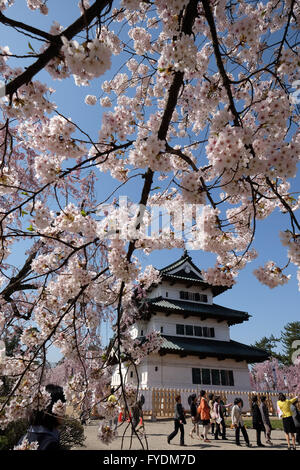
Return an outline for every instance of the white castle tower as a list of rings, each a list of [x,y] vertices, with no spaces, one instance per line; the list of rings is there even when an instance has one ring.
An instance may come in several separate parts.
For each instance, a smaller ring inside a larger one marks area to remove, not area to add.
[[[214,298],[228,289],[228,287],[210,285],[204,281],[200,271],[186,251],[183,256],[178,260],[160,270],[161,278],[160,284],[151,286],[147,293],[146,304],[146,310],[141,319],[131,326],[132,337],[141,339],[154,330],[160,332],[163,340],[160,350],[147,356],[137,367],[138,378],[140,388],[153,387],[194,389],[196,388],[238,390],[250,390],[250,382],[248,368],[248,363],[262,362],[268,359],[266,351],[237,342],[230,339],[230,326],[248,321],[250,316],[248,313],[224,307],[214,303]],[[126,362],[122,366],[125,383],[137,383],[136,373],[132,368],[126,369]],[[112,386],[117,386],[120,382],[119,370],[117,366],[112,378]]]

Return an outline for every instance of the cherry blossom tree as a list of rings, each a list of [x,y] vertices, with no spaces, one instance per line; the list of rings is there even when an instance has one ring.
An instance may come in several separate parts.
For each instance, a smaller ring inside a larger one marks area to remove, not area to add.
[[[80,404],[88,394],[91,406],[101,406],[104,415],[111,416],[106,394],[111,377],[111,350],[121,367],[122,356],[135,365],[147,354],[159,346],[159,335],[151,334],[142,345],[130,338],[130,326],[141,314],[132,294],[139,284],[141,299],[150,285],[158,281],[158,272],[150,267],[143,273],[135,252],[185,246],[181,230],[182,222],[174,217],[192,207],[193,222],[188,237],[192,247],[216,253],[216,265],[203,273],[207,281],[216,285],[232,286],[240,270],[259,255],[254,248],[256,225],[278,209],[285,214],[286,230],[279,234],[290,263],[300,266],[300,241],[297,215],[300,199],[291,186],[299,156],[300,139],[298,129],[299,115],[294,90],[298,83],[299,59],[298,37],[300,6],[298,0],[242,1],[210,0],[123,0],[119,3],[109,0],[79,0],[78,19],[66,26],[57,23],[51,0],[27,0],[28,8],[42,15],[54,15],[52,27],[47,31],[12,18],[9,13],[13,0],[0,0],[0,24],[24,34],[24,54],[16,54],[14,45],[5,43],[0,47],[1,111],[0,125],[1,143],[0,191],[1,263],[0,330],[3,337],[22,327],[21,350],[2,364],[0,373],[14,378],[13,389],[0,406],[0,426],[4,427],[11,421],[23,416],[27,407],[44,407],[49,398],[43,386],[47,351],[54,344],[66,359],[78,363],[78,368],[64,388],[69,403]],[[77,87],[87,87],[86,106],[102,106],[103,114],[96,140],[73,120],[64,116],[55,100],[55,90],[38,79],[41,70],[60,82],[72,76]],[[258,280],[271,288],[289,282],[283,267],[271,260],[254,272]],[[145,230],[152,206],[162,205],[172,216],[172,232],[162,231],[146,235]],[[126,208],[113,197],[118,188],[125,190],[131,180],[139,181],[141,192]],[[112,322],[115,335],[108,351],[101,342],[98,325],[103,320]],[[97,180],[100,173],[108,173],[116,182],[110,193],[96,197]],[[22,266],[13,266],[9,260],[18,243],[25,243],[27,251]],[[88,88],[95,79],[100,83],[102,96],[92,95]],[[103,426],[100,435],[106,443],[114,436],[108,426]],[[28,53],[28,36],[37,39],[41,47]],[[121,389],[126,403],[126,388],[121,374]],[[195,215],[198,206],[202,207],[201,220]],[[103,73],[110,73],[110,79],[103,80]],[[126,224],[126,237],[119,233]]]
[[[276,391],[280,390],[284,392],[292,393],[299,396],[300,388],[300,370],[299,363],[288,366],[283,365],[279,363],[278,359],[272,359],[256,365],[252,368],[250,375],[250,380],[253,390],[261,391],[263,390]]]

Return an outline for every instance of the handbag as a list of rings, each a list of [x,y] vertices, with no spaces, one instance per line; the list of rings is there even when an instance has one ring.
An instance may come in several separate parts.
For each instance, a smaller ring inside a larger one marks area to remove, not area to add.
[[[216,421],[219,425],[222,421],[222,418],[221,417],[217,417],[219,418],[216,418]]]

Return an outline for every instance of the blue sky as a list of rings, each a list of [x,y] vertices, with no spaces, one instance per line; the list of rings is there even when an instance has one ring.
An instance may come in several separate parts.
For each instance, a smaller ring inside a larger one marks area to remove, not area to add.
[[[277,211],[265,221],[258,221],[254,245],[259,253],[259,258],[247,266],[240,274],[235,286],[215,299],[216,303],[248,312],[252,316],[248,322],[231,327],[231,335],[232,339],[249,344],[262,337],[272,335],[279,336],[284,325],[290,321],[300,321],[299,308],[299,295],[295,265],[290,265],[285,273],[293,275],[288,284],[272,289],[259,283],[252,273],[254,269],[271,259],[280,266],[284,266],[287,262],[286,251],[279,241],[279,231],[287,228],[289,223],[288,215],[283,215]],[[49,75],[45,72],[41,72],[36,78],[51,85],[56,91],[54,95],[54,101],[59,105],[58,110],[89,132],[92,138],[96,138],[101,124],[101,108],[99,104],[94,107],[87,106],[84,102],[86,94],[95,94],[98,98],[101,93],[101,84],[110,74],[109,72],[98,80],[94,80],[91,87],[76,87],[72,78],[62,81],[52,81]],[[79,16],[78,1],[48,0],[50,15],[45,17],[36,12],[30,12],[25,5],[25,0],[16,0],[16,5],[5,12],[6,15],[45,30],[49,29],[53,18],[66,27]],[[25,39],[25,48],[23,36],[10,28],[0,25],[1,45],[10,45],[13,52],[18,53],[30,52],[29,45],[26,49],[27,41],[35,48],[37,43],[31,38]],[[144,268],[149,263],[160,268],[172,262],[182,255],[182,250],[167,250],[155,251],[148,256],[142,253],[138,255]],[[190,251],[193,261],[200,269],[204,269],[215,264],[215,256],[210,254],[198,251]],[[112,181],[108,175],[100,173],[97,188],[99,200],[104,199],[111,187]],[[127,186],[126,193],[135,200],[140,193],[140,187],[135,180]],[[20,246],[14,252],[10,260],[19,258],[23,250]],[[103,341],[108,341],[110,331],[107,327],[103,327]],[[300,189],[299,179],[293,182],[294,189]],[[53,351],[50,356],[50,360],[55,360],[59,357]],[[114,59],[114,65],[118,67],[118,59]]]

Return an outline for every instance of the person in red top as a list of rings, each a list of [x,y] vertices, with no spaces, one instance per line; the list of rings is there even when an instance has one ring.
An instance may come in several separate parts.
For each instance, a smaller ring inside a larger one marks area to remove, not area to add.
[[[206,442],[210,442],[210,441],[207,436],[208,436],[208,433],[210,425],[210,408],[208,402],[206,398],[206,391],[202,390],[200,392],[200,403],[198,409],[198,413],[203,426],[203,432],[201,436],[205,443]]]

